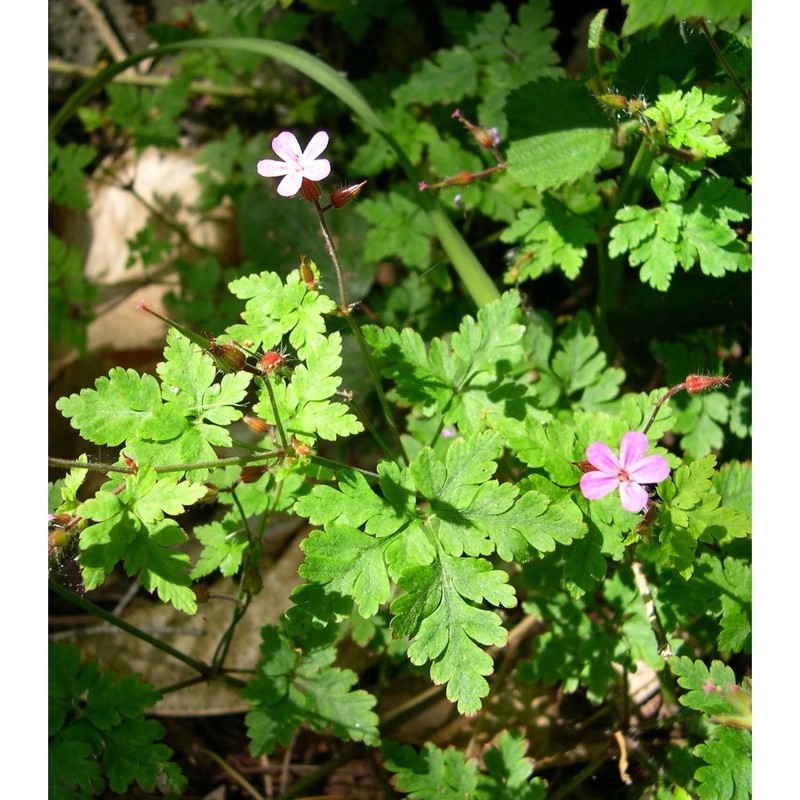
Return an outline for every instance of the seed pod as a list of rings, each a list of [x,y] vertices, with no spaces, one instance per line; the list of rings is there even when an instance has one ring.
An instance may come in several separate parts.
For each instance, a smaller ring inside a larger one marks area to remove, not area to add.
[[[341,208],[351,201],[360,191],[367,181],[363,179],[360,183],[340,188],[332,193],[330,197],[330,201],[334,208]]]

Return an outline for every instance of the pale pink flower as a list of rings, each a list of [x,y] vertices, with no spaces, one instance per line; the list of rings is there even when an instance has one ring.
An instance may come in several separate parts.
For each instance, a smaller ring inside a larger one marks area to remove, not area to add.
[[[583,474],[580,480],[580,489],[585,498],[592,500],[603,497],[619,488],[621,502],[624,509],[632,512],[640,512],[647,506],[649,499],[648,493],[642,484],[655,484],[665,479],[669,474],[670,470],[666,459],[659,455],[644,456],[649,446],[647,437],[639,432],[631,431],[624,434],[621,441],[619,459],[605,443],[593,442],[587,449],[587,460],[594,469]]]
[[[303,178],[316,182],[328,177],[331,171],[330,161],[318,158],[328,145],[329,137],[326,131],[319,131],[312,138],[306,148],[302,151],[296,136],[288,131],[283,131],[272,140],[272,149],[282,160],[264,159],[257,162],[257,170],[260,175],[266,177],[283,177],[277,188],[278,193],[285,197],[291,197],[299,192]]]

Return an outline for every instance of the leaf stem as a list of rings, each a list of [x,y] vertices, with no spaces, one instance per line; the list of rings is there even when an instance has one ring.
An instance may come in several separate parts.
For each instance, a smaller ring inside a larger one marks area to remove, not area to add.
[[[196,671],[207,680],[214,676],[212,667],[187,655],[136,627],[122,620],[118,617],[60,585],[56,581],[48,580],[48,585],[51,591],[89,613],[115,626],[180,661]]]
[[[233,465],[244,465],[252,463],[268,458],[278,458],[285,455],[285,450],[275,450],[253,455],[227,457],[208,461],[183,464],[161,465],[152,467],[156,473],[166,473],[178,471],[189,471],[201,469],[213,469]],[[133,474],[137,471],[136,467],[124,467],[102,462],[87,462],[48,457],[48,466],[58,469],[82,468],[92,471]]]
[[[704,19],[700,17],[697,21],[718,61],[726,73],[736,86],[744,101],[748,106],[752,106],[752,99],[751,95],[745,88],[739,79],[733,71],[725,57],[719,48]]]

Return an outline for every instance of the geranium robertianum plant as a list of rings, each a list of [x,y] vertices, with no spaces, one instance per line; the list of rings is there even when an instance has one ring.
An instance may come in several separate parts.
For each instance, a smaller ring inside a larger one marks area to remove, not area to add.
[[[248,704],[246,724],[252,756],[270,756],[307,729],[380,753],[397,790],[431,798],[446,784],[460,797],[545,796],[570,786],[549,765],[529,704],[512,716],[501,703],[527,687],[557,703],[556,691],[588,706],[580,725],[600,711],[605,755],[619,784],[708,797],[744,796],[749,786],[750,465],[712,446],[721,424],[734,422],[740,383],[724,375],[694,375],[705,339],[682,345],[656,341],[624,360],[614,351],[608,313],[620,307],[620,286],[600,290],[596,317],[583,308],[564,323],[526,305],[515,287],[449,325],[432,325],[447,285],[425,315],[427,329],[386,322],[398,301],[358,304],[348,290],[349,263],[329,220],[363,213],[377,236],[419,237],[425,223],[408,211],[409,198],[462,189],[464,214],[497,212],[507,225],[501,239],[513,247],[514,280],[531,280],[556,268],[571,276],[593,246],[604,249],[609,278],[627,257],[644,281],[667,293],[675,266],[715,272],[746,268],[740,235],[730,233],[745,214],[740,187],[704,164],[722,156],[735,126],[734,96],[711,84],[697,90],[661,79],[649,102],[611,89],[598,58],[593,94],[554,74],[508,86],[503,114],[489,101],[477,109],[482,126],[450,111],[493,162],[488,166],[450,144],[444,123],[430,154],[447,178],[410,181],[404,196],[393,181],[384,202],[371,175],[331,190],[324,185],[338,164],[320,156],[335,139],[318,121],[306,131],[281,125],[271,142],[277,160],[255,153],[247,166],[296,218],[317,223],[336,285],[320,280],[320,267],[300,241],[289,271],[255,270],[226,284],[242,313],[211,336],[172,321],[156,376],[116,367],[90,387],[62,398],[55,405],[86,441],[120,454],[104,463],[51,461],[69,470],[50,492],[51,559],[77,545],[85,599],[53,581],[52,590],[116,624],[123,623],[91,603],[91,593],[118,569],[181,614],[196,614],[214,575],[236,576],[239,588],[227,638],[265,583],[260,564],[261,534],[272,515],[291,512],[310,523],[291,609],[261,631],[261,648],[244,677],[228,664],[228,637],[205,663],[138,629],[126,630],[195,670],[198,680],[232,681]],[[159,784],[178,792],[185,783],[158,728],[141,717],[160,693],[78,665],[76,652],[54,649],[53,664],[70,678],[52,694],[59,712],[51,728],[55,783],[86,795]],[[469,730],[498,732],[479,765],[460,741],[409,748],[397,725],[435,700],[438,686]],[[404,102],[421,101],[425,76],[469,59],[456,47],[424,67],[395,93],[398,119],[406,126]],[[560,122],[588,117],[591,126],[566,128],[565,142],[522,116],[527,102],[549,107]],[[634,154],[606,207],[598,171],[619,167],[608,147],[613,126],[620,153]],[[628,684],[644,672],[656,676],[656,710],[634,700]],[[355,641],[380,675],[340,661],[343,640]],[[578,147],[572,162],[535,161],[551,146]],[[184,513],[203,504],[217,504],[213,520],[192,527]],[[517,25],[542,30],[542,3],[530,2]],[[659,359],[669,380],[638,382],[643,363]],[[114,756],[119,743],[139,743],[133,765]],[[88,497],[82,486],[89,469],[108,476]],[[394,692],[406,681],[417,687],[409,701]],[[521,34],[508,27],[505,44],[518,47]],[[499,59],[475,43],[474,59]],[[192,559],[182,547],[191,536],[199,550]],[[503,28],[502,12],[495,9],[492,30]],[[610,40],[595,29],[594,48]],[[609,124],[604,107],[624,116]],[[431,140],[421,123],[413,135]]]

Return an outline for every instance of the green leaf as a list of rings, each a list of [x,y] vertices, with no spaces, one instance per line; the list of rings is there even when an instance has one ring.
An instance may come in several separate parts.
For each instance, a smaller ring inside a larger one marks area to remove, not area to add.
[[[326,632],[312,634],[309,639],[295,642],[285,633],[274,626],[267,625],[262,628],[262,657],[257,668],[258,676],[247,684],[241,693],[250,703],[250,709],[245,717],[253,756],[268,755],[278,743],[288,745],[298,727],[305,722],[316,731],[323,734],[328,728],[333,735],[343,740],[362,741],[371,746],[377,746],[380,740],[377,715],[371,710],[376,702],[373,696],[362,690],[351,690],[359,678],[354,672],[331,666],[337,654]]]
[[[659,165],[653,174],[651,185],[662,202],[662,206],[647,210],[638,206],[623,206],[616,214],[617,224],[610,230],[609,253],[614,258],[628,252],[631,266],[641,266],[640,279],[660,291],[667,291],[678,263],[686,270],[698,264],[703,274],[719,278],[727,272],[750,271],[751,256],[745,243],[739,239],[730,224],[750,217],[750,197],[728,180],[701,176],[696,168],[678,167],[668,172]],[[692,193],[692,185],[700,178]]]
[[[364,258],[377,263],[387,258],[398,259],[407,267],[423,269],[429,266],[432,252],[432,237],[434,230],[423,209],[405,194],[397,190],[391,190],[385,198],[368,198],[357,204],[357,212],[371,224],[364,244]]]
[[[90,208],[90,201],[85,188],[86,176],[83,169],[97,157],[97,150],[87,145],[71,143],[62,146],[54,139],[49,139],[48,144],[49,172],[48,179],[48,201],[59,205],[78,210]]]
[[[452,350],[442,339],[432,338],[429,349],[418,333],[407,328],[400,332],[388,327],[365,326],[364,332],[378,359],[384,362],[382,372],[397,383],[395,391],[402,401],[418,407],[423,416],[430,417],[437,413],[443,414],[445,422],[456,424],[461,432],[466,434],[480,430],[482,420],[512,414],[522,419],[528,404],[525,385],[507,376],[508,368],[522,356],[521,340],[524,329],[519,323],[519,300],[516,292],[507,292],[497,302],[479,310],[476,321],[469,317],[464,318],[458,332],[451,338]]]
[[[420,493],[430,501],[432,514],[439,520],[437,535],[445,550],[452,555],[458,556],[465,552],[471,555],[489,555],[494,548],[490,540],[491,531],[499,522],[498,517],[512,507],[517,491],[511,484],[488,480],[496,470],[495,460],[500,454],[500,440],[495,433],[488,431],[478,435],[456,439],[446,453],[446,463],[442,464],[433,450],[426,447],[410,465],[409,471]]]
[[[240,568],[243,556],[250,547],[238,513],[230,513],[222,520],[195,527],[192,533],[203,546],[202,551],[190,574],[192,581],[207,575],[218,569],[223,576],[229,577],[235,575]]]
[[[115,367],[109,373],[108,377],[101,377],[96,380],[94,389],[83,389],[80,393],[60,398],[55,405],[80,433],[83,438],[98,444],[117,445],[136,434],[140,426],[161,408],[161,391],[155,378],[150,375],[139,375],[134,370]]]
[[[698,795],[701,800],[749,800],[752,796],[752,737],[749,731],[720,727],[715,732],[716,738],[694,748],[693,753],[707,762],[707,766],[700,767],[695,774],[701,784]]]
[[[531,556],[527,545],[541,553],[554,551],[556,543],[567,545],[586,534],[588,526],[583,522],[581,512],[568,497],[558,502],[553,502],[552,497],[536,490],[532,489],[523,493],[512,509],[503,515],[491,533],[492,538],[496,545],[498,554],[503,560],[521,562]]]
[[[438,102],[447,103],[456,103],[464,97],[475,95],[477,88],[478,63],[473,53],[460,45],[450,50],[441,50],[434,57],[433,61],[423,61],[418,71],[404,84],[394,91],[393,96],[397,102],[404,105],[414,102],[418,102],[430,105]]]
[[[157,741],[164,735],[164,727],[157,720],[143,718],[145,710],[161,698],[160,692],[134,675],[116,676],[111,673],[100,673],[95,660],[79,668],[79,649],[73,646],[51,645],[49,650],[50,734],[50,797],[81,798],[97,794],[103,790],[105,776],[114,793],[125,793],[135,781],[145,792],[153,791],[162,773],[168,774],[172,790],[181,793],[187,784],[177,765],[170,762],[173,750]],[[84,793],[73,792],[76,786]]]
[[[542,209],[526,208],[519,212],[517,220],[501,234],[501,240],[508,243],[518,242],[522,251],[506,277],[506,283],[517,283],[549,273],[555,268],[559,268],[568,279],[576,279],[588,254],[586,245],[597,243],[596,233],[586,218],[574,213],[549,195],[545,195],[542,201]]]
[[[447,684],[447,697],[458,705],[459,714],[475,714],[480,708],[480,701],[490,689],[484,677],[492,672],[492,659],[479,645],[502,645],[507,635],[496,613],[477,608],[466,601],[465,597],[474,601],[483,599],[509,607],[516,604],[513,588],[507,585],[507,574],[494,569],[482,559],[454,558],[442,552],[434,566],[411,568],[400,577],[399,584],[406,592],[392,603],[392,628],[396,635],[413,635],[415,640],[408,649],[408,657],[416,666],[431,660],[431,678],[435,684]]]
[[[575,180],[594,169],[604,157],[610,146],[611,132],[608,122],[596,101],[583,85],[574,80],[542,78],[513,91],[508,96],[505,109],[509,127],[508,170],[510,176],[523,186],[530,186],[540,190],[554,188]]]
[[[337,594],[353,598],[363,619],[376,615],[380,606],[389,599],[390,587],[385,552],[392,539],[377,539],[353,527],[338,523],[329,523],[324,530],[313,531],[301,545],[305,555],[305,562],[300,568],[300,575],[307,580],[325,586],[327,593]]]
[[[451,747],[443,751],[430,743],[426,743],[418,754],[411,746],[403,746],[387,740],[382,747],[386,767],[396,774],[393,780],[395,787],[416,800],[463,800],[468,797],[474,797],[477,787],[477,762],[473,759],[467,760],[463,753]]]
[[[149,591],[156,591],[161,599],[190,614],[196,612],[196,600],[188,574],[189,556],[175,550],[174,546],[186,540],[186,536],[174,521],[164,519],[164,514],[178,514],[206,494],[205,485],[180,482],[175,474],[159,480],[152,469],[143,466],[137,474],[128,476],[123,490],[116,494],[104,490],[85,502],[79,509],[81,516],[91,522],[82,530],[80,538],[82,575],[87,588],[96,588],[120,560],[124,561],[126,573],[131,576],[139,572],[139,580]]]
[[[289,333],[289,342],[296,350],[299,358],[305,359],[311,351],[320,346],[325,338],[325,316],[335,311],[336,305],[328,296],[307,286],[296,269],[290,273],[284,282],[276,272],[265,272],[236,279],[229,284],[230,291],[236,296],[247,301],[242,317],[246,324],[229,326],[227,333],[237,341],[250,341],[268,351],[278,346],[285,335]]]
[[[622,0],[628,8],[622,31],[622,36],[629,36],[637,31],[649,26],[658,26],[670,20],[699,17],[715,23],[736,19],[742,16],[749,18],[751,14],[751,0]]]
[[[497,747],[487,748],[482,755],[486,772],[478,777],[478,786],[475,796],[477,800],[544,800],[547,786],[541,778],[529,778],[534,767],[533,759],[526,757],[527,743],[519,730],[506,730],[500,736]]]
[[[331,441],[339,437],[351,435],[363,431],[363,426],[343,403],[334,402],[327,399],[336,393],[342,378],[334,374],[341,366],[342,337],[338,331],[329,336],[321,338],[306,350],[306,363],[298,365],[294,370],[288,383],[284,383],[279,379],[273,383],[273,392],[278,416],[287,434],[293,434],[298,440],[312,445],[317,437]],[[259,392],[259,400],[254,407],[256,414],[269,423],[276,424],[276,414],[267,391],[262,388]]]

